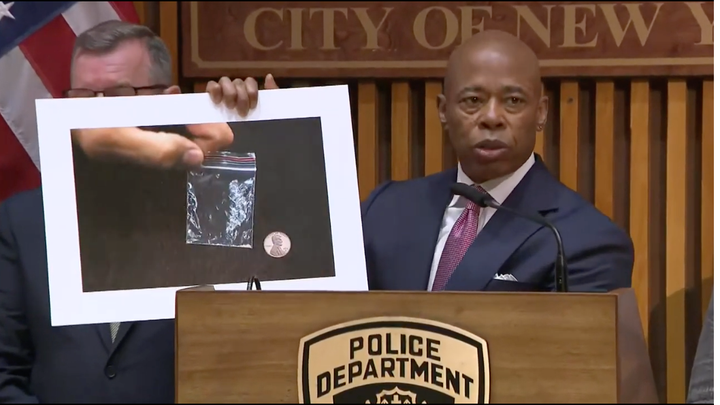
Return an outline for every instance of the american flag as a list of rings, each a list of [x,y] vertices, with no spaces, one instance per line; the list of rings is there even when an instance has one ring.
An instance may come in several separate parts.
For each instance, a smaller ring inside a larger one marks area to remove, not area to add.
[[[18,192],[38,187],[40,183],[37,128],[34,99],[62,97],[62,92],[69,87],[71,53],[76,36],[90,27],[107,20],[122,20],[138,23],[138,17],[132,2],[82,2],[0,1],[0,202]]]

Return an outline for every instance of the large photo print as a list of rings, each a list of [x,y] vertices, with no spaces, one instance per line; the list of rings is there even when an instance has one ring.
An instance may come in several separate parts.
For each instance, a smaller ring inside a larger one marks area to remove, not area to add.
[[[206,94],[39,100],[37,106],[47,241],[52,324],[60,325],[174,318],[174,293],[179,289],[199,285],[212,285],[217,289],[244,289],[251,276],[260,279],[264,290],[367,290],[350,108],[345,85],[313,88],[261,91],[257,109],[243,119],[225,108],[213,105]],[[99,159],[88,155],[69,138],[70,130],[94,131],[132,126],[135,130],[173,133],[189,137],[188,124],[228,122],[235,139],[227,149],[206,154],[202,166],[189,169],[151,167],[127,161]]]

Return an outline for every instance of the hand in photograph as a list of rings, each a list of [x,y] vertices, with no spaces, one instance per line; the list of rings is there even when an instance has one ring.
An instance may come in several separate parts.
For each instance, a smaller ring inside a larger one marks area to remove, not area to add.
[[[201,164],[206,152],[223,150],[233,142],[234,134],[227,123],[205,123],[201,124],[186,125],[191,139],[178,134],[145,130],[136,127],[120,128],[85,129],[72,131],[73,139],[89,157],[97,159],[130,161],[141,165],[162,168],[191,168]],[[208,82],[206,89],[215,104],[223,103],[227,108],[235,109],[240,116],[245,116],[257,106],[259,85],[253,78],[231,80],[223,76],[220,80]],[[273,78],[269,73],[264,80],[264,89],[279,89]]]

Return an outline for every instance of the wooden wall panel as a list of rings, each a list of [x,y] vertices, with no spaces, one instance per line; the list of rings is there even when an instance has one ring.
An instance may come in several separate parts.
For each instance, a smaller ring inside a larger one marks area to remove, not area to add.
[[[560,180],[571,189],[578,191],[578,183],[579,119],[579,105],[580,91],[578,82],[574,81],[563,81],[560,86],[560,96],[561,100],[560,113],[560,135],[562,141],[560,145]]]
[[[598,209],[610,218],[614,218],[615,192],[615,123],[614,117],[615,101],[615,89],[613,81],[598,81],[596,89],[595,124],[595,170],[597,174],[595,178],[595,202]]]
[[[412,176],[412,154],[411,123],[413,119],[411,112],[412,102],[410,84],[406,81],[399,81],[391,84],[391,149],[392,161],[391,166],[392,180],[409,180]]]
[[[360,83],[358,86],[358,96],[357,100],[352,100],[358,104],[358,126],[357,130],[358,136],[357,146],[358,154],[358,167],[360,195],[366,197],[378,183],[379,176],[378,159],[379,161],[378,140],[378,124],[377,120],[378,112],[378,90],[375,83]]]
[[[450,148],[445,149],[446,141],[437,111],[437,97],[442,91],[442,83],[439,81],[428,81],[424,83],[425,93],[423,103],[423,112],[425,143],[424,162],[425,176],[442,171],[446,165],[447,152]]]
[[[630,114],[631,120],[629,137],[631,148],[630,159],[632,163],[628,180],[631,189],[630,196],[630,222],[629,233],[634,244],[635,252],[635,265],[633,275],[633,286],[637,299],[646,339],[648,339],[648,330],[651,307],[649,285],[649,269],[650,263],[649,252],[650,212],[650,141],[649,118],[650,90],[648,81],[634,81],[631,86],[630,100],[631,98]]]
[[[702,123],[701,148],[701,194],[700,198],[701,204],[701,268],[700,272],[702,288],[701,314],[695,314],[696,318],[704,319],[705,313],[709,304],[713,289],[714,231],[713,199],[714,181],[714,144],[713,140],[714,134],[714,112],[713,108],[714,92],[713,81],[706,81],[702,84],[701,119]]]
[[[140,24],[149,26],[147,19],[147,12],[146,10],[149,2],[139,1],[134,1],[133,3],[135,7],[136,12],[138,15],[139,20]]]
[[[178,12],[179,2],[169,1],[159,1],[159,22],[158,33],[165,43],[171,55],[173,62],[173,80],[177,83],[180,77],[179,72],[180,63],[179,62],[179,35],[178,31],[179,17]]]
[[[667,368],[668,402],[682,402],[685,398],[684,382],[686,370],[685,357],[685,306],[686,292],[685,275],[688,250],[686,245],[687,235],[686,213],[688,209],[687,185],[687,160],[688,138],[686,130],[687,110],[687,90],[685,82],[672,80],[668,84],[667,163],[666,198],[666,302]]]
[[[544,90],[549,99],[548,123],[537,135],[535,150],[559,179],[578,191],[630,234],[636,250],[633,282],[661,401],[684,403],[689,375],[703,318],[713,287],[713,81],[711,77],[682,79],[602,78],[554,78],[544,81]],[[352,103],[360,195],[364,200],[378,184],[390,179],[399,180],[432,174],[456,165],[455,157],[437,115],[436,100],[443,87],[439,79],[348,81]],[[160,32],[168,44],[178,67],[177,2],[160,2]],[[338,79],[285,80],[278,76],[278,84],[282,87],[336,84]],[[180,84],[188,91],[204,91],[206,81],[181,76]]]

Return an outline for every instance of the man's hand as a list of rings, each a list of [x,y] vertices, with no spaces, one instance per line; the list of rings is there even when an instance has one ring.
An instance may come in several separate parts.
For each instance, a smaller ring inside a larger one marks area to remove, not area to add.
[[[216,104],[224,103],[227,108],[236,109],[239,115],[243,117],[247,115],[250,110],[256,108],[258,99],[258,83],[252,78],[231,80],[223,76],[218,82],[212,81],[208,82],[206,90]],[[206,152],[223,150],[233,143],[234,136],[232,131],[227,123],[209,123],[207,124],[199,124],[187,125],[188,130],[195,137],[194,142],[197,146],[184,157],[183,164],[193,166],[201,164]],[[265,89],[279,89],[273,78],[269,73],[265,79]]]
[[[212,81],[207,83],[206,90],[210,95],[212,100],[217,104],[223,102],[227,108],[236,109],[239,115],[244,117],[252,109],[256,108],[258,99],[258,84],[254,78],[248,78],[244,80],[236,79],[232,81],[226,77],[222,77],[218,82]],[[268,74],[265,79],[265,89],[279,89],[272,76]]]
[[[186,126],[194,138],[190,139],[177,134],[147,131],[136,128],[88,129],[71,131],[73,139],[89,157],[103,159],[130,161],[139,164],[153,167],[166,168],[178,167],[183,168],[195,167],[201,164],[206,152],[222,150],[232,144],[234,136],[227,122],[188,125]],[[223,103],[229,108],[236,109],[239,115],[244,116],[257,106],[258,84],[253,78],[231,80],[224,76],[218,82],[209,81],[206,88],[211,98],[216,104]],[[279,89],[273,78],[269,73],[265,79],[265,89]]]
[[[78,144],[88,157],[99,160],[129,162],[144,166],[166,169],[179,167],[184,168],[194,167],[202,163],[204,156],[197,143],[183,136],[177,134],[142,130],[136,127],[128,127],[126,128],[108,128],[75,130],[71,131],[74,142]]]

